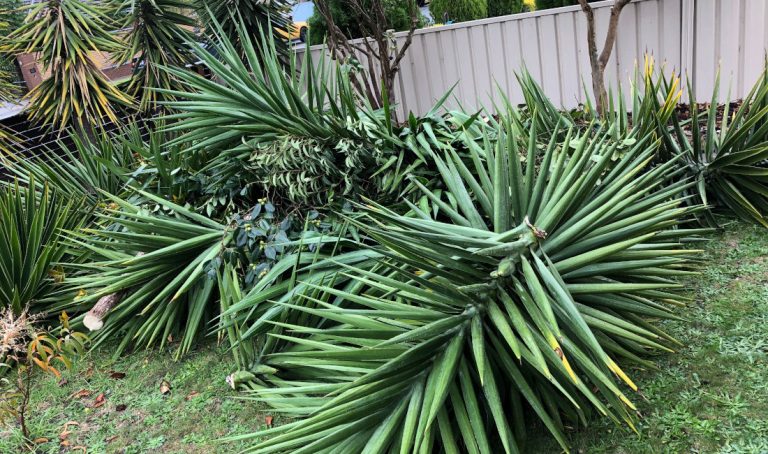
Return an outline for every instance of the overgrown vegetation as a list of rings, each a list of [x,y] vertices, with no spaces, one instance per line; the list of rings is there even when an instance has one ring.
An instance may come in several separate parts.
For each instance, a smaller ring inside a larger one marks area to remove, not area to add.
[[[656,76],[649,62],[632,89],[632,116],[621,95],[600,97],[601,111],[560,112],[526,71],[517,76],[527,104],[519,108],[504,100],[491,112],[444,111],[442,98],[429,113],[397,122],[385,93],[379,106],[357,89],[354,62],[295,60],[267,25],[278,9],[236,2],[207,3],[205,41],[190,41],[181,15],[169,22],[154,15],[182,7],[177,3],[139,2],[119,6],[136,27],[125,38],[144,61],[131,82],[148,106],[162,105],[162,116],[107,133],[99,119],[113,106],[104,98],[89,107],[83,91],[70,98],[55,78],[44,90],[55,94],[34,114],[53,124],[78,123],[73,149],[51,149],[32,159],[3,158],[13,181],[5,181],[0,206],[3,219],[2,304],[19,315],[28,309],[43,320],[66,309],[74,329],[89,328],[96,348],[107,348],[116,358],[138,347],[171,348],[177,360],[194,351],[208,334],[228,344],[227,380],[250,405],[264,406],[280,423],[218,432],[248,452],[523,452],[530,427],[542,427],[563,450],[570,449],[568,432],[599,417],[623,428],[636,428],[640,391],[634,379],[637,370],[654,368],[653,357],[688,345],[667,331],[692,299],[686,288],[702,263],[701,238],[722,224],[715,216],[732,214],[764,226],[768,203],[765,198],[768,71],[734,115],[719,115],[715,101],[704,118],[694,106],[689,120],[677,110],[679,79]],[[35,6],[36,16],[12,41],[25,50],[40,45],[74,65],[98,43],[64,48],[71,38],[52,25],[54,15],[82,41],[114,39],[101,8],[73,0]],[[206,76],[182,65],[189,57],[202,63]],[[173,391],[160,381],[160,396]],[[104,406],[104,393],[89,408]],[[103,79],[100,89],[117,90]]]

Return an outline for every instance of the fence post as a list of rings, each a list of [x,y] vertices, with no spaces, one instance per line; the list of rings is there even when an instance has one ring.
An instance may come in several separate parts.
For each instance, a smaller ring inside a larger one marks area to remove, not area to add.
[[[695,34],[695,0],[681,0],[681,53],[680,51],[681,61],[680,74],[683,79],[682,83],[685,84],[685,77],[691,77],[691,84],[695,87],[694,60]],[[687,90],[684,90],[683,101],[694,102],[696,100],[688,100],[688,95]]]

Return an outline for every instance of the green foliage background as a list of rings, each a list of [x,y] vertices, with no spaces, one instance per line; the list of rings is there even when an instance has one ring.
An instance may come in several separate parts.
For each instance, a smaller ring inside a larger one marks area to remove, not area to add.
[[[492,17],[513,14],[522,12],[524,6],[522,0],[488,0],[488,17]]]
[[[488,3],[483,0],[433,0],[429,6],[431,15],[436,23],[444,22],[444,18],[447,14],[448,19],[454,22],[460,22],[481,19],[488,17]]]
[[[337,26],[351,39],[359,38],[363,36],[363,32],[360,26],[360,20],[353,16],[350,8],[345,4],[345,0],[327,0],[330,6],[332,14]],[[410,26],[409,2],[405,1],[389,0],[383,0],[387,19],[388,28],[398,31],[407,30]],[[311,31],[311,41],[316,44],[324,42],[327,33],[327,25],[324,19],[315,7],[315,13],[309,20],[309,27]],[[364,5],[370,3],[370,0],[364,0]]]

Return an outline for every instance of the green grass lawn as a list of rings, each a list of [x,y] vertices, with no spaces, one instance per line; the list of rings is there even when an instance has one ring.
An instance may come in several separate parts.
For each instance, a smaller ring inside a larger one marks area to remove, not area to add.
[[[658,357],[659,371],[633,371],[642,392],[634,398],[642,415],[638,425],[639,435],[601,420],[593,421],[589,427],[569,433],[575,453],[768,453],[768,233],[762,228],[736,222],[707,242],[702,275],[689,281],[692,304],[679,312],[687,322],[665,322],[665,329],[687,345],[676,353]],[[60,452],[60,435],[66,428],[69,447],[86,446],[89,453],[120,452],[206,453],[238,451],[243,445],[215,443],[217,438],[231,434],[240,434],[263,428],[267,414],[250,402],[237,401],[224,382],[232,363],[224,350],[212,345],[195,352],[180,362],[174,362],[169,351],[140,351],[111,362],[108,347],[91,353],[73,370],[64,374],[67,383],[61,384],[51,377],[36,384],[30,427],[35,438],[49,439],[38,446],[40,452]],[[559,453],[558,446],[540,433],[531,436],[526,453]],[[20,441],[18,432],[0,432],[0,452],[14,452]],[[165,379],[172,387],[166,396],[160,389]],[[93,407],[100,393],[104,393],[104,405]],[[113,378],[112,371],[125,373],[124,379]],[[90,391],[89,396],[77,397],[80,390]]]

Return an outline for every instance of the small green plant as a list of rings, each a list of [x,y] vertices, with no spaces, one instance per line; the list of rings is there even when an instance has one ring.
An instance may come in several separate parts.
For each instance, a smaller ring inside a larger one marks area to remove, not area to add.
[[[60,368],[70,369],[75,359],[83,354],[89,341],[87,336],[70,328],[68,315],[64,312],[59,316],[60,326],[56,335],[36,327],[40,317],[30,314],[24,309],[18,316],[8,307],[0,315],[0,368],[15,370],[15,378],[4,377],[0,378],[0,423],[5,424],[12,420],[16,422],[25,439],[30,439],[30,432],[27,422],[29,411],[29,404],[32,393],[32,385],[38,373],[50,374],[60,378]]]

